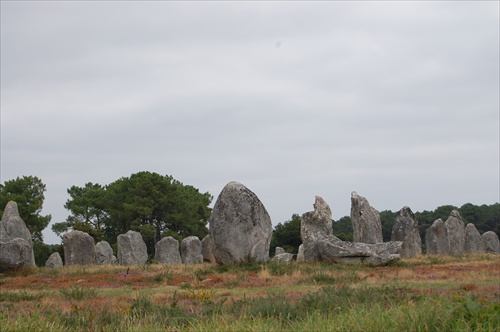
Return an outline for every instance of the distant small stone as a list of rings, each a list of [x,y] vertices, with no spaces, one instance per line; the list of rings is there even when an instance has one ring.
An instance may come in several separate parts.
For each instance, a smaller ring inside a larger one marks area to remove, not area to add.
[[[163,238],[155,244],[155,254],[154,258],[157,262],[165,264],[179,264],[182,262],[180,253],[179,248],[179,243],[176,239],[171,236]]]
[[[113,250],[110,244],[106,241],[99,241],[95,246],[95,255],[94,264],[99,265],[109,265],[113,264]]]
[[[204,261],[212,263],[216,263],[216,260],[213,254],[213,241],[210,235],[206,235],[202,240],[202,249],[203,261]]]
[[[276,247],[275,250],[275,256],[285,253],[285,252],[284,248],[280,247]]]
[[[272,259],[272,261],[285,262],[290,262],[296,260],[296,255],[289,253],[280,253],[282,254],[275,255]]]
[[[304,246],[305,245],[301,244],[298,249],[297,260],[297,262],[303,262],[305,261],[304,252]]]
[[[54,252],[48,259],[45,264],[46,267],[49,268],[55,269],[62,268],[63,266],[63,262],[59,252]]]
[[[183,239],[181,243],[181,255],[182,263],[187,264],[195,264],[203,262],[203,257],[201,253],[202,246],[200,241],[198,237],[194,236],[190,236]]]

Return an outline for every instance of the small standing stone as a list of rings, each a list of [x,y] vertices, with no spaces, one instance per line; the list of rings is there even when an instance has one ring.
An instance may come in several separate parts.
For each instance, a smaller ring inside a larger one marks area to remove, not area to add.
[[[479,232],[476,228],[474,224],[470,223],[466,225],[465,232],[465,243],[464,252],[467,253],[483,253],[485,252],[485,248],[483,240]]]
[[[96,244],[95,249],[95,255],[94,264],[99,265],[109,265],[113,264],[113,250],[109,243],[106,241],[101,241]]]
[[[447,229],[441,219],[437,219],[426,231],[425,241],[426,243],[426,250],[427,254],[436,255],[449,255],[449,245],[447,233]]]
[[[498,237],[496,233],[492,231],[488,231],[484,233],[483,232],[482,237],[483,241],[485,245],[485,248],[487,253],[495,253],[500,254],[500,242]]]
[[[94,239],[88,234],[77,230],[73,230],[63,235],[63,242],[65,261],[65,265],[69,266],[72,265],[90,265],[94,263],[95,255],[95,248]]]
[[[213,251],[213,241],[210,235],[206,235],[202,240],[202,250],[203,260],[207,262],[214,263],[216,263],[215,256],[214,258]]]
[[[182,262],[179,250],[179,243],[176,239],[171,236],[163,238],[155,244],[155,254],[154,258],[157,262],[165,264],[179,264]]]
[[[447,230],[447,234],[449,243],[449,254],[453,256],[458,256],[464,254],[465,244],[465,226],[459,213],[457,210],[453,210],[448,218],[444,224]]]
[[[304,250],[304,246],[305,245],[301,244],[298,249],[297,260],[297,262],[303,262],[305,261]]]
[[[64,267],[63,266],[63,262],[61,257],[59,253],[58,252],[54,252],[48,259],[45,264],[46,267],[55,269]]]
[[[351,220],[353,227],[353,242],[358,242],[372,244],[383,242],[381,221],[379,212],[371,206],[366,198],[360,196],[355,192],[351,192]]]
[[[202,247],[201,242],[198,237],[194,236],[190,236],[182,240],[181,245],[181,255],[182,263],[187,264],[195,264],[203,262],[203,256],[201,252]]]
[[[148,258],[146,245],[140,233],[135,231],[129,230],[127,233],[119,235],[117,238],[117,257],[119,265],[144,265],[147,261]]]

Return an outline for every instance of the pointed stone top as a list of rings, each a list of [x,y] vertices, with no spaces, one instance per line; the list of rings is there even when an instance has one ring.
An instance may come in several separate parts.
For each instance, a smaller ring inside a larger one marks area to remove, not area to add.
[[[404,216],[409,216],[413,218],[414,218],[414,215],[410,207],[406,206],[404,206],[399,212],[398,214]]]
[[[228,183],[227,183],[223,190],[226,189],[232,189],[241,188],[245,188],[245,186],[241,183],[237,181],[232,181]]]
[[[314,214],[319,217],[331,219],[332,215],[331,209],[330,208],[323,198],[319,196],[315,196],[314,210]]]
[[[12,217],[20,217],[17,204],[15,201],[9,201],[5,207],[2,218],[2,220],[5,220]]]
[[[457,210],[453,210],[450,215],[452,217],[454,217],[458,219],[462,220],[462,219],[458,211]]]

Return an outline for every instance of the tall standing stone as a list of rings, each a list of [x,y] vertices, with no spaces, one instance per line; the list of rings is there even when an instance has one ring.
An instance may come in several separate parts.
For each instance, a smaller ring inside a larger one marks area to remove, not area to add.
[[[456,256],[464,254],[465,244],[465,226],[459,213],[457,210],[453,210],[448,218],[444,224],[447,230],[447,234],[449,243],[449,255]]]
[[[426,231],[425,241],[426,245],[426,253],[433,255],[449,255],[449,244],[448,240],[447,229],[441,219],[437,219]]]
[[[99,265],[109,265],[113,264],[113,250],[110,244],[106,241],[99,241],[95,246],[95,255],[94,264]]]
[[[500,254],[500,242],[498,237],[496,233],[492,231],[488,231],[482,234],[482,238],[484,243],[486,252],[489,253],[495,253]]]
[[[353,241],[357,242],[373,244],[383,242],[381,221],[379,212],[371,206],[366,198],[359,196],[356,192],[352,192],[351,197],[351,220],[353,227]]]
[[[194,236],[190,236],[185,238],[181,242],[181,255],[182,263],[187,264],[195,264],[203,262],[202,247],[201,242],[198,237]]]
[[[421,240],[418,227],[418,223],[413,213],[409,207],[405,206],[397,213],[394,224],[393,225],[391,237],[391,241],[403,241],[401,256],[404,257],[414,257],[422,254],[421,245]]]
[[[479,232],[476,228],[474,224],[470,223],[465,227],[465,243],[464,252],[467,253],[483,253],[485,252],[485,248],[483,240]]]
[[[155,244],[155,254],[154,258],[157,262],[165,264],[178,264],[182,263],[179,248],[179,241],[172,237],[173,236],[169,236],[163,238]]]
[[[144,265],[147,261],[148,257],[146,245],[140,233],[135,231],[129,230],[127,233],[119,235],[117,238],[117,254],[118,264],[123,265]]]
[[[301,236],[303,248],[304,262],[313,262],[322,260],[317,244],[319,240],[328,235],[333,235],[332,220],[332,213],[327,203],[320,197],[315,196],[314,211],[304,213],[301,217]]]
[[[65,265],[90,265],[94,263],[95,255],[95,248],[94,239],[88,234],[77,230],[73,230],[63,235],[63,245],[64,249]]]
[[[217,262],[221,264],[239,263],[250,259],[260,262],[269,260],[269,250],[272,232],[272,225],[270,217],[264,206],[255,194],[242,184],[237,182],[230,182],[224,187],[215,204],[209,221],[210,233],[214,245],[213,250],[213,254]]]
[[[16,269],[22,267],[34,267],[35,263],[32,238],[31,234],[19,214],[17,203],[13,201],[9,201],[5,207],[0,223],[0,270]]]

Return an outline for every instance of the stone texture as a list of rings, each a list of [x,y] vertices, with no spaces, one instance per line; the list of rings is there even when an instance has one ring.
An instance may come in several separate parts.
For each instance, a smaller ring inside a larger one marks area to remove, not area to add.
[[[210,235],[213,241],[213,254],[218,264],[226,264],[243,262],[249,259],[259,262],[267,261],[269,258],[269,250],[272,232],[272,224],[269,215],[264,206],[255,194],[241,183],[235,182],[230,182],[223,189],[216,201],[209,221],[210,229]]]
[[[449,255],[449,245],[447,233],[447,229],[441,219],[437,219],[426,231],[425,239],[426,247],[426,253],[433,255]]]
[[[95,255],[95,248],[94,239],[88,234],[81,231],[73,230],[63,235],[63,242],[65,261],[65,265],[89,265],[94,263]]]
[[[356,192],[352,192],[351,197],[351,220],[353,227],[353,242],[370,243],[383,243],[381,221],[379,212],[371,206],[366,198],[359,196]]]
[[[24,267],[31,267],[31,264],[33,252],[32,246],[28,242],[23,239],[19,238],[15,238],[6,242],[0,241],[0,271],[5,271],[18,269]]]
[[[500,242],[498,237],[496,233],[492,231],[488,231],[482,234],[482,236],[483,242],[485,246],[485,251],[488,253],[495,253],[500,254]]]
[[[194,236],[190,236],[183,239],[181,243],[181,255],[182,263],[187,264],[195,264],[203,262],[202,247],[201,242],[198,237]]]
[[[465,227],[465,243],[464,252],[467,253],[484,253],[485,251],[485,246],[482,238],[479,232],[476,228],[474,224],[470,223]]]
[[[209,262],[212,263],[216,263],[215,257],[213,255],[213,241],[209,234],[202,239],[202,251],[203,261]]]
[[[275,250],[275,256],[285,253],[285,252],[284,248],[280,247],[276,247]]]
[[[275,255],[272,259],[272,261],[283,262],[291,262],[295,260],[296,260],[296,255],[289,253],[281,253],[277,255]]]
[[[297,262],[303,262],[305,261],[304,250],[304,246],[305,245],[301,244],[298,249],[297,260]]]
[[[347,264],[368,264],[376,266],[385,265],[401,259],[402,241],[395,241],[384,243],[368,244],[342,241],[332,234],[331,217],[331,211],[329,207],[322,198],[317,196],[314,205],[314,211],[302,214],[301,233],[304,249],[304,258],[305,262],[324,261]]]
[[[59,253],[58,252],[54,252],[48,259],[45,264],[45,267],[55,269],[64,267],[63,266],[63,262],[61,257]]]
[[[182,263],[181,257],[179,249],[179,243],[176,239],[171,236],[163,238],[155,244],[155,254],[154,258],[157,262],[165,264],[178,264]]]
[[[119,235],[117,238],[117,256],[118,264],[123,265],[144,265],[147,261],[148,257],[146,245],[140,233],[135,231],[129,230],[127,233]]]
[[[421,245],[421,240],[418,227],[418,223],[413,213],[409,207],[405,206],[397,214],[393,225],[391,237],[391,241],[401,241],[403,242],[401,254],[402,257],[414,257],[422,254]]]
[[[113,251],[111,245],[106,241],[99,241],[95,246],[95,255],[94,264],[97,265],[110,265],[114,264],[113,261]]]
[[[453,256],[463,255],[465,247],[465,226],[459,213],[457,210],[453,210],[448,218],[444,224],[447,230],[448,241],[449,245],[449,254]]]
[[[34,257],[32,237],[30,232],[19,214],[17,203],[13,201],[9,201],[6,205],[0,222],[0,244],[2,244],[2,251],[0,254],[0,269],[15,269],[21,267],[32,267],[36,266]],[[15,239],[22,239],[25,243],[21,245],[21,241],[15,241],[9,245],[8,243]],[[27,256],[25,250],[29,250],[29,254]],[[27,245],[29,249],[25,249]],[[18,261],[23,258],[23,261]]]
[[[304,262],[313,262],[321,260],[321,256],[317,244],[320,239],[328,235],[333,235],[332,220],[332,213],[327,203],[320,197],[315,196],[314,211],[304,213],[301,217],[301,236],[304,253]]]

